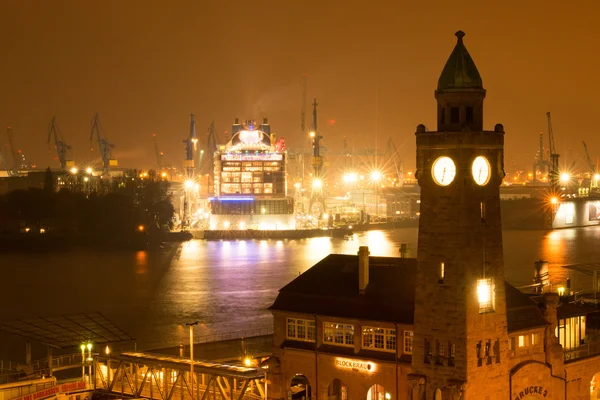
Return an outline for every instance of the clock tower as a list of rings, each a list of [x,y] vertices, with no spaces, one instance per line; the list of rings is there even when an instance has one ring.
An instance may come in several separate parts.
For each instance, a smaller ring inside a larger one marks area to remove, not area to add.
[[[505,399],[509,392],[509,377],[507,364],[508,344],[499,187],[504,177],[503,153],[504,137],[503,125],[497,124],[492,132],[483,130],[483,103],[486,93],[479,73],[463,42],[464,33],[458,30],[456,44],[440,76],[435,96],[437,103],[437,131],[431,133],[422,124],[417,127],[417,177],[421,190],[421,198],[418,246],[418,268],[414,323],[414,337],[411,380],[414,399]]]

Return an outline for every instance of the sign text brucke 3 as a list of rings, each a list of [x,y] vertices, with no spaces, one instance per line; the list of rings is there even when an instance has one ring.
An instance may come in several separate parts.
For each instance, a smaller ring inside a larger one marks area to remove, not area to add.
[[[521,400],[530,399],[543,398],[547,397],[548,390],[540,386],[532,386],[524,388],[515,395],[514,400]]]

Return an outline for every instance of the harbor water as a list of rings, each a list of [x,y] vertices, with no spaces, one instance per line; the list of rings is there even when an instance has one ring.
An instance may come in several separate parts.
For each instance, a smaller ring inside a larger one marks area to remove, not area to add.
[[[168,246],[156,251],[78,251],[20,254],[4,254],[0,256],[2,305],[0,309],[0,321],[81,313],[99,312],[135,338],[139,349],[159,348],[188,342],[186,322],[203,320],[195,334],[199,336],[223,334],[229,332],[271,330],[272,318],[267,309],[272,303],[279,289],[330,253],[356,254],[359,246],[368,245],[372,256],[399,256],[400,244],[407,243],[412,256],[416,256],[417,228],[356,233],[351,240],[327,237],[293,240],[192,241]],[[549,231],[504,231],[504,246],[506,279],[516,287],[532,284],[534,260],[548,259],[550,279],[553,284],[560,284],[570,277],[572,289],[591,288],[591,278],[561,267],[566,264],[600,262],[600,226]],[[3,334],[0,338],[0,359],[14,358],[9,343],[14,341]]]

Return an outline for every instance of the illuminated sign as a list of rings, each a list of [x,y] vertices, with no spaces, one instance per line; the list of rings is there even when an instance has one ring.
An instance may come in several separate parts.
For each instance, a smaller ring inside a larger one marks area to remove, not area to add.
[[[77,391],[87,390],[87,384],[83,381],[79,381],[75,382],[67,383],[60,385],[58,385],[38,391],[13,399],[14,400],[36,400],[45,398],[55,396],[59,393],[67,393]]]
[[[266,153],[261,154],[221,154],[221,161],[277,161],[283,159],[283,155],[275,153]]]
[[[517,393],[514,397],[515,400],[528,400],[541,399],[547,397],[548,390],[540,386],[531,386],[525,388]]]
[[[360,360],[347,359],[339,358],[335,358],[335,366],[339,368],[349,369],[366,372],[375,372],[375,364],[371,362]]]

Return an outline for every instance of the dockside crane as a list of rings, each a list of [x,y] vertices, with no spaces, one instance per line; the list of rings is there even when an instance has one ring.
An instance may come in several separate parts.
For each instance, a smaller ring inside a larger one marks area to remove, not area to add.
[[[553,132],[552,128],[551,113],[547,112],[548,129],[549,141],[550,160],[549,173],[549,179],[550,185],[555,192],[558,188],[559,178],[559,154],[556,153],[556,151]]]
[[[198,139],[196,134],[195,123],[195,115],[190,113],[190,131],[187,139],[184,140],[185,147],[186,157],[184,161],[184,168],[186,176],[186,179],[195,179],[195,155],[197,151],[197,147]]]
[[[13,170],[10,168],[2,150],[0,150],[0,163],[5,167],[3,168],[7,171],[7,175],[10,177],[14,176]]]
[[[59,128],[56,122],[55,117],[53,117],[49,124],[48,129],[48,135],[47,142],[49,146],[53,138],[54,144],[57,154],[61,169],[64,170],[69,167],[73,166],[73,160],[67,160],[67,153],[72,147],[65,142],[63,138]]]
[[[591,159],[589,153],[588,148],[585,141],[582,141],[583,146],[584,148],[586,160],[587,163],[591,173],[594,174],[596,173],[596,167],[591,161]]]
[[[386,147],[386,150],[384,154],[384,159],[386,160],[386,164],[391,163],[394,169],[395,178],[398,186],[402,186],[404,181],[403,176],[403,168],[402,163],[399,159],[399,153],[391,137],[389,137]]]
[[[584,140],[582,141],[585,153],[586,161],[590,170],[590,192],[597,192],[599,187],[600,181],[600,176],[597,171],[597,167],[592,163],[589,153],[587,145]]]
[[[159,151],[159,149],[157,141],[157,135],[153,133],[153,139],[155,152],[158,169],[161,170],[163,169],[163,164],[162,159],[163,161],[163,152]]]
[[[18,175],[19,165],[19,158],[17,150],[15,146],[14,147],[12,128],[13,127],[9,126],[7,128],[7,135],[8,139],[9,147],[13,160],[13,166],[11,169],[12,176],[14,176]]]
[[[94,147],[94,140],[96,140],[101,156],[103,164],[103,174],[110,174],[110,166],[117,166],[117,160],[112,158],[111,149],[115,147],[115,145],[111,143],[105,138],[103,134],[103,130],[99,121],[98,114],[95,114],[91,124],[90,143],[90,151],[93,151]]]
[[[543,137],[543,133],[540,132],[539,137],[539,148],[537,157],[533,165],[533,182],[537,182],[537,173],[547,171],[548,175],[550,172],[550,162],[545,158],[544,153]]]
[[[311,131],[309,136],[312,138],[313,152],[312,162],[313,172],[313,176],[312,187],[308,211],[313,213],[313,206],[318,206],[319,210],[315,214],[323,214],[326,210],[323,192],[323,188],[324,184],[323,179],[323,158],[321,154],[322,147],[320,141],[324,138],[320,134],[317,127],[317,108],[318,104],[315,98],[313,104],[313,118]]]

